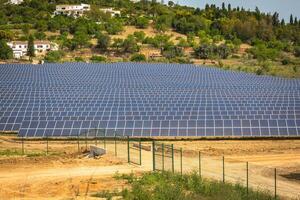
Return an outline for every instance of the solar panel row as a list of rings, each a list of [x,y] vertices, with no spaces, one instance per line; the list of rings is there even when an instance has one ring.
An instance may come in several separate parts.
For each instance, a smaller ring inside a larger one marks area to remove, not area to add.
[[[99,64],[68,63],[64,64],[46,64],[41,66],[27,65],[0,65],[0,89],[0,130],[18,130],[20,135],[33,137],[48,136],[75,136],[87,133],[91,134],[89,130],[97,128],[105,129],[105,134],[111,136],[115,134],[135,136],[295,136],[300,135],[300,80],[262,76],[190,65],[162,64],[137,64],[133,63]]]

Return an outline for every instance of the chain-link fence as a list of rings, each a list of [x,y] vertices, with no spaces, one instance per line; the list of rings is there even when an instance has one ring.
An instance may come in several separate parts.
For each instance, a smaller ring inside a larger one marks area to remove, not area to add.
[[[159,171],[170,171],[183,174],[186,173],[196,172],[202,177],[235,184],[239,184],[245,186],[248,190],[252,189],[257,190],[270,191],[276,197],[281,196],[293,199],[300,199],[300,194],[299,173],[291,174],[284,168],[277,167],[276,169],[260,165],[254,162],[243,161],[227,156],[215,156],[209,155],[204,152],[198,152],[175,147],[173,144],[155,141],[150,142],[139,139],[116,135],[113,137],[106,137],[105,132],[96,128],[85,134],[81,134],[76,137],[62,138],[47,137],[41,138],[32,138],[2,139],[2,144],[6,142],[9,144],[0,146],[0,151],[10,148],[11,153],[34,156],[35,155],[76,154],[88,153],[90,145],[97,146],[106,150],[107,154],[115,157],[129,163],[140,165],[144,168],[147,164],[147,169],[151,169]]]

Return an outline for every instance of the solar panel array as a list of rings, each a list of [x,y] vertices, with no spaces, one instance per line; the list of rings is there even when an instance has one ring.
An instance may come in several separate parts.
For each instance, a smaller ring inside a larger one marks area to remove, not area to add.
[[[67,63],[64,64],[24,65],[10,64],[0,65],[0,130],[9,131],[19,131],[20,136],[34,137],[51,136],[76,136],[95,128],[104,129],[106,135],[155,136],[300,136],[300,80],[256,75],[191,65],[163,64],[148,64],[126,63],[100,64]]]

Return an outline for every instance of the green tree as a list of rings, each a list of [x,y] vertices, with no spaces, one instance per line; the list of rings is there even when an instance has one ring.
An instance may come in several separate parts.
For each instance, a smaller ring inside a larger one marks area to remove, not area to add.
[[[123,52],[127,53],[131,53],[138,52],[140,49],[139,45],[137,43],[135,38],[133,37],[135,36],[129,35],[123,42],[122,46],[123,50]]]
[[[5,40],[1,39],[0,42],[0,59],[4,60],[8,59],[12,59],[13,57],[13,53],[12,49],[8,46]]]
[[[123,42],[124,40],[120,38],[114,38],[113,40],[112,47],[116,49],[116,51],[119,51],[123,44]]]
[[[105,25],[105,28],[108,33],[112,35],[114,35],[122,31],[123,31],[123,26],[121,22],[115,18],[110,19]]]
[[[137,41],[139,42],[143,42],[145,38],[146,35],[144,31],[135,31],[137,32],[133,32],[135,33],[133,34]]]
[[[34,57],[35,55],[34,40],[34,39],[33,35],[29,35],[28,41],[28,45],[26,46],[28,46],[27,55],[30,57]]]
[[[64,52],[60,50],[56,51],[51,51],[46,54],[45,59],[44,57],[45,62],[53,63],[60,62],[62,57],[64,56]]]
[[[100,34],[98,37],[97,48],[98,48],[103,51],[105,51],[109,48],[110,44],[110,36],[105,34]]]
[[[217,48],[217,52],[219,57],[223,59],[227,59],[227,58],[231,53],[231,49],[225,44],[223,44],[218,47]]]
[[[149,19],[145,17],[141,16],[142,17],[139,17],[136,19],[135,26],[138,28],[144,29],[148,27],[149,25]]]
[[[195,49],[195,53],[196,57],[200,58],[201,59],[208,59],[212,57],[214,49],[212,45],[204,44],[202,45],[201,45]]]

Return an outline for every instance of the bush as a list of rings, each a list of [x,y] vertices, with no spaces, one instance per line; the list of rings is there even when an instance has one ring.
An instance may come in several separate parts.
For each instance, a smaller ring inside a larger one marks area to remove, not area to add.
[[[269,59],[271,60],[275,60],[279,55],[279,51],[276,49],[267,48],[265,45],[258,45],[248,50],[248,52],[254,56],[254,58],[259,59],[257,60],[264,61]]]
[[[291,63],[289,59],[287,58],[286,58],[281,61],[282,65],[287,65]]]
[[[135,31],[137,32],[133,32],[135,33],[133,34],[137,41],[140,42],[144,42],[144,41],[146,34],[142,31]]]
[[[60,51],[51,51],[46,54],[45,59],[44,57],[45,62],[53,63],[60,62],[62,57],[64,56],[64,52],[59,50]]]
[[[294,48],[294,54],[296,57],[300,57],[300,46],[298,46]]]
[[[134,54],[134,56],[133,54],[130,60],[130,61],[135,62],[145,62],[146,60],[146,56],[143,54]]]
[[[75,57],[75,61],[78,62],[85,62],[85,60],[81,57]]]
[[[110,36],[103,34],[101,34],[98,36],[97,47],[98,48],[103,51],[105,51],[109,48],[110,42]]]
[[[138,28],[143,28],[141,29],[147,28],[149,24],[149,20],[145,17],[139,17],[136,19],[135,26]]]
[[[107,58],[106,60],[106,57],[100,56],[95,56],[95,55],[90,58],[90,59],[93,63],[97,63],[106,62]]]
[[[123,26],[121,22],[114,18],[112,18],[112,19],[108,21],[105,25],[105,28],[108,33],[108,34],[113,35],[114,35],[122,31],[123,30]]]

